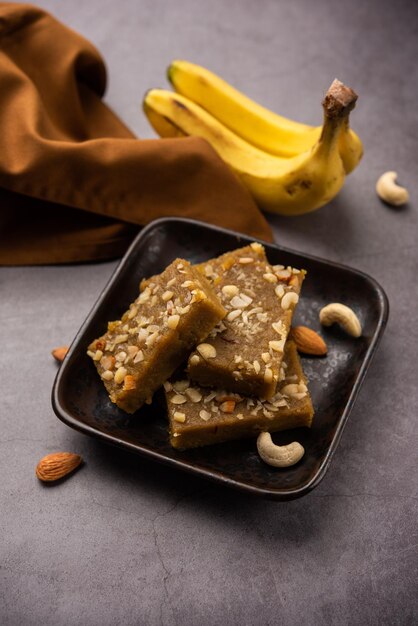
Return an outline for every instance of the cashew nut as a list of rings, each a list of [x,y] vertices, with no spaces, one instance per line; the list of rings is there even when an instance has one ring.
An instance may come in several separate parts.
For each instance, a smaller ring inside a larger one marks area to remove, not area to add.
[[[345,305],[338,303],[331,303],[321,309],[319,315],[320,323],[325,326],[329,326],[337,322],[347,333],[354,337],[360,337],[362,333],[362,329],[361,324],[357,316],[352,309]]]
[[[399,206],[405,204],[409,201],[409,194],[407,189],[396,184],[397,173],[393,171],[388,171],[380,176],[376,184],[376,192],[381,199],[387,203],[395,206]]]
[[[297,442],[293,442],[287,445],[281,446],[275,445],[272,440],[271,436],[269,432],[261,432],[257,439],[257,446],[258,452],[263,461],[268,464],[275,467],[288,467],[297,463],[303,456],[305,451],[302,445]]]

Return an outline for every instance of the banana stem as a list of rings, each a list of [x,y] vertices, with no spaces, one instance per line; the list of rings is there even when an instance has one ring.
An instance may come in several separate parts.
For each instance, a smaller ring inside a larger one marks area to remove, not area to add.
[[[322,103],[324,114],[324,121],[321,135],[319,143],[329,150],[338,138],[342,128],[348,124],[349,115],[355,106],[358,96],[352,89],[346,86],[340,81],[335,79],[328,90]]]

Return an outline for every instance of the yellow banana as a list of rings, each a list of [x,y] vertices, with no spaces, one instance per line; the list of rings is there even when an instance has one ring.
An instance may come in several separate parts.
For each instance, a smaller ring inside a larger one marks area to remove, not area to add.
[[[260,207],[266,210],[287,215],[302,214],[316,209],[330,201],[339,191],[344,184],[345,172],[338,145],[338,140],[346,119],[355,104],[357,97],[355,93],[338,81],[334,81],[323,102],[324,112],[324,122],[322,132],[316,144],[305,152],[289,158],[274,156],[260,150],[236,135],[199,106],[181,95],[164,90],[155,89],[148,92],[144,99],[144,110],[150,122],[158,133],[164,137],[188,135],[198,136],[207,140],[247,187]]]
[[[314,127],[296,122],[274,113],[251,100],[219,77],[203,67],[184,61],[179,60],[173,62],[167,70],[168,78],[176,92],[188,98],[203,108],[226,126],[248,142],[262,150],[271,154],[287,157],[295,156],[310,149],[318,141],[323,127]],[[362,143],[354,131],[350,129],[347,116],[345,124],[340,133],[339,148],[346,173],[350,173],[358,164],[363,154]]]

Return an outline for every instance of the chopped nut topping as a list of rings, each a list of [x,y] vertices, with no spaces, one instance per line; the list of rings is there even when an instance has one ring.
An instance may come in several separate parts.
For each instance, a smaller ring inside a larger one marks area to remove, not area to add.
[[[139,349],[137,346],[128,346],[127,350],[128,350],[129,355],[132,356],[132,357],[136,355]]]
[[[217,353],[215,347],[210,344],[206,343],[202,343],[197,346],[197,350],[204,359],[206,359],[215,358]]]
[[[234,309],[227,314],[226,319],[231,322],[238,318],[242,313],[242,310],[240,309]]]
[[[133,360],[134,364],[136,364],[144,360],[144,355],[142,350],[138,350],[138,351],[136,355]]]
[[[281,352],[282,352],[282,349],[283,345],[281,341],[269,341],[269,348],[274,351]]]
[[[105,370],[102,374],[101,376],[103,380],[109,381],[113,379],[114,375],[113,374],[110,370]]]
[[[170,315],[167,320],[167,325],[170,329],[174,330],[177,328],[180,318],[181,317],[177,314],[173,314],[175,315]]]
[[[230,400],[223,402],[219,407],[222,412],[227,413],[233,413],[236,404],[235,401],[231,400]]]
[[[283,281],[287,281],[291,276],[291,272],[287,269],[283,269],[283,270],[276,271],[276,275],[279,280]]]
[[[195,283],[193,281],[187,280],[183,282],[181,286],[187,288],[195,288]]]
[[[128,339],[129,334],[120,334],[122,335],[117,335],[113,340],[115,344],[118,344],[126,342]]]
[[[183,423],[186,421],[186,417],[185,413],[177,412],[178,411],[174,412],[173,417],[174,421],[181,423]]]
[[[138,309],[136,306],[132,306],[130,310],[129,311],[128,316],[127,316],[129,320],[133,319],[138,313]]]
[[[187,403],[187,398],[184,396],[180,394],[176,394],[170,398],[170,402],[173,404],[177,405],[184,404],[186,401]]]
[[[272,273],[268,272],[268,273],[263,274],[263,277],[267,282],[272,283],[277,283],[278,279],[276,275]]]
[[[157,330],[147,337],[147,338],[145,342],[147,346],[148,347],[152,346],[156,341],[159,333],[158,332]]]
[[[277,322],[272,323],[272,327],[281,337],[286,333],[286,329],[282,321],[280,320]]]
[[[176,280],[177,280],[176,277],[174,277],[167,282],[167,287],[170,287],[175,284]]]
[[[264,250],[263,246],[259,243],[257,242],[252,242],[250,245],[253,250],[258,254],[262,254]]]
[[[250,257],[242,257],[238,259],[238,262],[241,264],[249,264],[254,262],[254,259]]]
[[[252,298],[249,297],[244,294],[240,294],[233,297],[230,302],[230,303],[232,307],[233,305],[234,309],[242,309],[248,307],[252,302]]]
[[[258,361],[256,360],[253,362],[253,366],[256,373],[257,375],[260,371],[261,367]]]
[[[189,304],[184,307],[176,306],[176,310],[179,315],[182,315],[188,313],[190,309],[190,304]]]
[[[167,302],[173,298],[174,292],[169,290],[163,293],[161,297],[164,302]]]
[[[116,371],[114,377],[114,379],[117,384],[121,384],[127,374],[127,371],[125,367],[121,366]]]
[[[199,414],[200,418],[205,421],[207,421],[211,418],[211,414],[207,411],[203,409],[199,412]]]
[[[198,355],[192,355],[190,359],[190,365],[197,365],[200,361],[200,359]]]
[[[100,361],[102,359],[103,355],[103,351],[101,350],[96,350],[96,351],[92,357],[94,361]]]
[[[232,297],[238,294],[239,290],[239,289],[237,286],[233,285],[225,285],[222,289],[223,294],[229,297]]]
[[[116,361],[120,363],[124,361],[127,357],[127,353],[124,351],[120,351],[120,352],[116,354]]]
[[[184,391],[191,401],[195,403],[199,402],[202,398],[202,395],[196,388],[190,387]]]
[[[292,383],[284,386],[281,390],[281,394],[284,395],[288,395],[292,396],[297,393],[299,393],[299,388],[298,384],[294,384]]]
[[[271,361],[271,357],[270,353],[266,352],[263,352],[261,356],[263,361],[266,363],[270,362]]]
[[[267,367],[266,368],[264,374],[264,381],[267,383],[271,383],[273,380],[273,373],[271,369]]]
[[[275,293],[277,296],[277,297],[281,299],[283,296],[285,292],[284,288],[282,284],[278,284],[275,289]]]
[[[287,292],[283,297],[281,301],[281,305],[283,309],[284,310],[288,310],[292,304],[295,305],[298,303],[299,297],[297,293],[293,292]]]
[[[124,379],[124,381],[123,390],[127,391],[135,389],[136,385],[136,383],[135,378],[131,375],[126,375]]]
[[[104,355],[100,361],[100,365],[102,366],[104,370],[112,370],[115,364],[115,359],[113,356],[109,355]]]

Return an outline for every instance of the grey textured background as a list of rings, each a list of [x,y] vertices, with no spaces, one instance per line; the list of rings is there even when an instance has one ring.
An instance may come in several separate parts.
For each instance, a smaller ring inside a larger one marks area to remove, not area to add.
[[[296,625],[411,624],[417,621],[417,394],[417,268],[418,36],[416,2],[310,1],[232,1],[90,0],[66,2],[51,0],[39,3],[94,42],[107,60],[109,76],[108,102],[141,137],[153,136],[139,108],[145,89],[165,85],[165,68],[172,58],[186,58],[212,68],[254,98],[277,111],[305,122],[320,123],[320,97],[335,76],[354,87],[361,97],[351,122],[364,141],[366,153],[362,165],[351,175],[338,199],[317,213],[297,219],[273,218],[277,240],[291,247],[346,263],[373,275],[387,291],[391,305],[390,322],[325,480],[315,491],[299,501],[282,504],[256,500],[164,468],[97,443],[67,428],[55,418],[50,405],[50,390],[57,369],[49,354],[51,347],[70,342],[116,264],[110,263],[63,267],[0,269],[0,379],[2,383],[0,453],[0,623],[10,625],[58,625],[172,624],[193,625],[275,624]],[[57,449],[81,452],[86,461],[85,467],[63,485],[46,489],[33,477],[37,459]],[[411,206],[398,210],[382,205],[373,192],[378,175],[394,168],[411,193]]]

